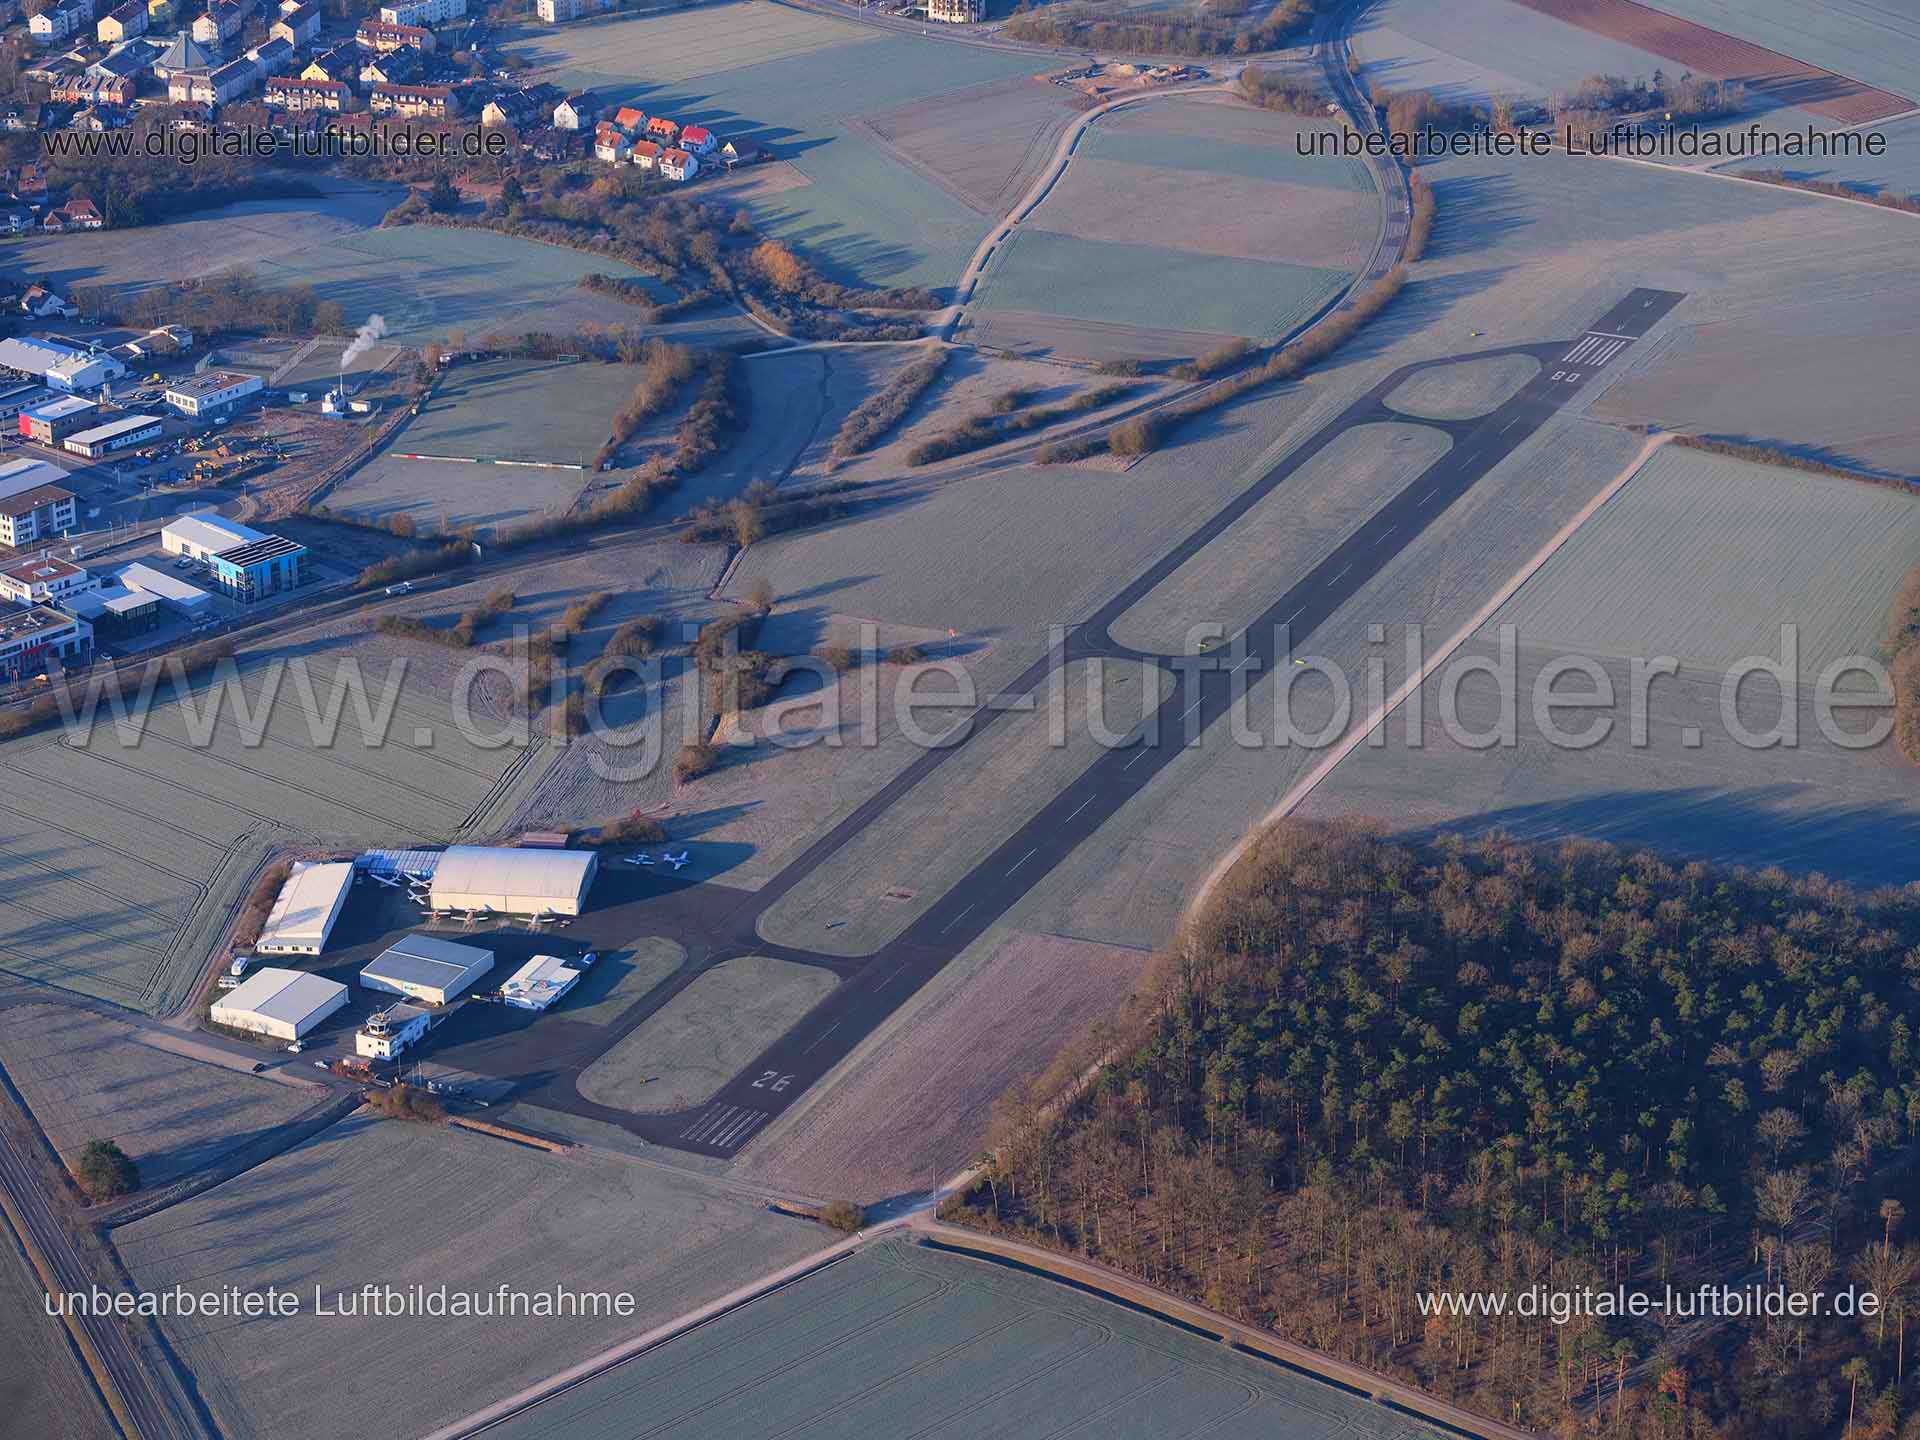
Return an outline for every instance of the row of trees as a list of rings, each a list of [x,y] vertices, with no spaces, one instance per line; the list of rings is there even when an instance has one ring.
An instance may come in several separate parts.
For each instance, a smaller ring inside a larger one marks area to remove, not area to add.
[[[1738,1435],[1819,1435],[1850,1396],[1836,1377],[1855,1358],[1872,1372],[1863,1403],[1897,1415],[1909,1401],[1903,1343],[1920,1255],[1899,1242],[1920,1098],[1913,1011],[1920,982],[1920,888],[1862,896],[1821,879],[1725,871],[1579,841],[1541,849],[1496,836],[1416,847],[1389,842],[1371,827],[1286,821],[1266,832],[1154,969],[1113,1028],[1081,1038],[1037,1084],[1009,1095],[994,1115],[987,1182],[964,1203],[974,1220],[1088,1254],[1245,1319],[1515,1422],[1543,1427],[1599,1418],[1637,1433]],[[1683,1353],[1660,1328],[1585,1317],[1423,1313],[1429,1294],[1696,1283],[1752,1264],[1760,1279],[1806,1291],[1862,1284],[1884,1301],[1885,1318],[1784,1317],[1736,1325],[1706,1348]]]
[[[290,335],[325,334],[346,335],[354,333],[339,302],[320,298],[310,286],[267,287],[249,270],[237,269],[210,276],[135,289],[112,286],[80,286],[71,297],[87,317],[111,323],[146,328],[172,323],[189,325],[196,337],[240,332]]]
[[[1238,23],[1248,8],[1246,0],[1212,0],[1204,13],[1141,18],[1139,11],[1110,9],[1091,0],[1074,0],[1033,9],[1022,0],[1002,29],[1009,38],[1060,47],[1150,55],[1238,55],[1262,53],[1294,42],[1309,29],[1320,8],[1319,0],[1279,0],[1263,18],[1251,26]]]

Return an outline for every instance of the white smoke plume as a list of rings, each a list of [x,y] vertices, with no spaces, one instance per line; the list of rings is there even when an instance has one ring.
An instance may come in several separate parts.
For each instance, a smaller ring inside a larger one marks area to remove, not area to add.
[[[340,369],[342,375],[350,364],[374,344],[386,335],[387,329],[383,316],[379,314],[372,314],[360,328],[341,356]]]

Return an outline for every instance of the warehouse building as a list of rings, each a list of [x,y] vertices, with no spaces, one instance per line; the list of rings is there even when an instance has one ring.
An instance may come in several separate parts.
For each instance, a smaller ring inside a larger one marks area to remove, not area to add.
[[[591,851],[452,846],[446,850],[432,878],[431,903],[435,910],[474,911],[532,915],[551,914],[573,916],[582,913],[588,891],[597,872],[598,853]]]
[[[361,983],[368,988],[398,994],[433,1005],[444,1005],[463,994],[473,983],[492,969],[494,961],[491,951],[428,936],[410,935],[380,954],[360,971]]]
[[[110,354],[98,351],[73,354],[54,363],[45,372],[46,383],[54,389],[70,393],[97,388],[128,374],[126,366]]]
[[[556,956],[534,956],[501,986],[501,999],[509,1006],[535,1011],[544,1011],[570,991],[581,977],[581,972]]]
[[[68,595],[59,602],[62,609],[87,621],[101,632],[124,635],[152,628],[159,620],[160,597],[147,591],[116,583]]]
[[[183,555],[191,559],[208,560],[215,555],[268,539],[264,533],[212,511],[203,511],[180,517],[168,523],[161,531],[163,550],[170,555]]]
[[[159,437],[163,424],[158,418],[141,415],[127,415],[112,421],[78,432],[65,439],[63,449],[88,459],[98,459],[129,447]]]
[[[22,413],[58,397],[43,385],[31,383],[7,383],[0,380],[0,423],[15,422]]]
[[[187,416],[201,418],[213,416],[237,404],[246,397],[260,391],[263,383],[259,375],[211,370],[182,380],[170,386],[165,393],[166,403]]]
[[[300,1040],[348,1003],[348,987],[317,975],[280,968],[263,968],[214,1003],[209,1016],[216,1025],[290,1041]]]
[[[349,863],[296,862],[281,889],[255,947],[260,953],[319,955],[326,945],[353,883],[353,866]]]
[[[0,368],[28,378],[44,380],[49,369],[55,365],[78,356],[82,353],[72,347],[49,341],[28,337],[13,337],[0,341]]]
[[[97,403],[83,397],[67,395],[50,399],[20,412],[18,419],[19,434],[23,437],[45,445],[54,445],[76,431],[93,424]]]

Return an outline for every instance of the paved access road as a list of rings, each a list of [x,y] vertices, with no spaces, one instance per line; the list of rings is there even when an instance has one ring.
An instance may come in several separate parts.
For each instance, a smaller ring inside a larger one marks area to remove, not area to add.
[[[631,1031],[702,969],[739,955],[762,954],[823,966],[846,977],[832,994],[702,1106],[675,1114],[637,1115],[594,1104],[579,1097],[573,1079],[592,1056],[564,1051],[553,1022],[548,1066],[522,1067],[536,1055],[522,1052],[514,1069],[540,1077],[526,1093],[533,1102],[615,1124],[655,1143],[712,1156],[734,1155],[1108,820],[1182,751],[1227,716],[1253,677],[1282,663],[1387,565],[1685,297],[1641,288],[1572,340],[1508,347],[1409,365],[1388,375],[1073,629],[1063,652],[1043,657],[969,717],[958,743],[927,751],[755,893],[624,877],[619,883],[660,888],[633,903],[647,911],[650,932],[665,927],[701,958],[620,1020],[614,1039]],[[1095,656],[1158,664],[1172,675],[1170,691],[1152,718],[1116,749],[1106,751],[1024,826],[942,897],[899,938],[865,959],[850,960],[770,944],[756,934],[762,914],[1005,713],[1035,709],[1055,667]],[[1110,626],[1348,429],[1388,421],[1431,426],[1450,435],[1453,447],[1212,656],[1149,655],[1114,642]],[[1464,421],[1429,420],[1393,411],[1385,398],[1420,371],[1465,361],[1519,354],[1539,359],[1542,369],[1515,396],[1486,416]],[[532,1030],[524,1041],[536,1053],[546,1043]]]

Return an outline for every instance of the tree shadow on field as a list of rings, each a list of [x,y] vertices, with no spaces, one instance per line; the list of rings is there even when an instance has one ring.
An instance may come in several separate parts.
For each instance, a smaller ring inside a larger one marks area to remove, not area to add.
[[[1425,259],[1445,259],[1480,250],[1534,224],[1513,177],[1502,172],[1478,175],[1441,176],[1432,181],[1435,203],[1434,223]]]
[[[1359,330],[1337,353],[1341,363],[1374,358],[1388,351],[1391,347],[1443,321],[1457,307],[1498,284],[1513,267],[1502,266],[1410,281],[1395,302]]]
[[[1740,445],[1748,445],[1791,455],[1806,460],[1913,485],[1920,486],[1920,473],[1910,473],[1892,470],[1833,447],[1741,433],[1712,432],[1703,437],[1711,440]]]
[[[1402,833],[1412,840],[1429,840],[1442,833],[1477,835],[1498,831],[1529,841],[1574,836],[1752,868],[1774,865],[1796,873],[1818,873],[1863,888],[1907,884],[1920,869],[1920,804],[1909,809],[1878,802],[1831,802],[1807,804],[1808,787],[1786,784],[1737,788],[1705,786],[1649,791],[1612,790],[1556,801],[1508,807]]]

